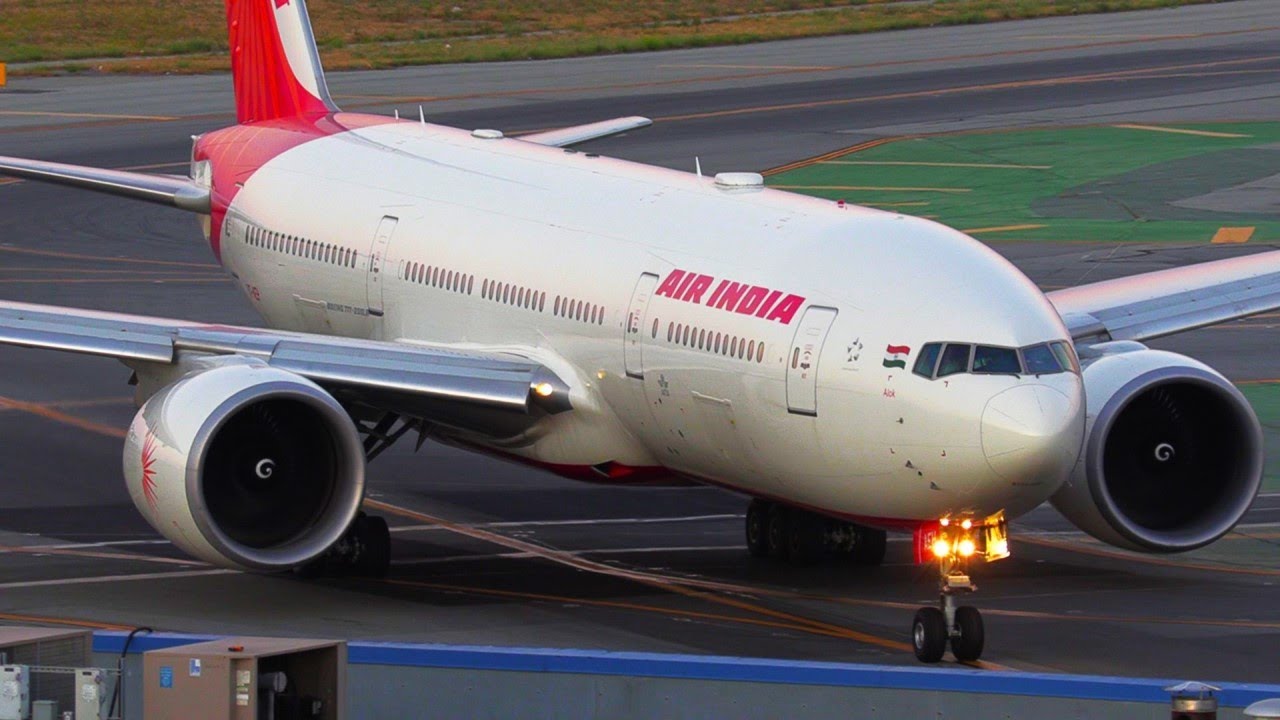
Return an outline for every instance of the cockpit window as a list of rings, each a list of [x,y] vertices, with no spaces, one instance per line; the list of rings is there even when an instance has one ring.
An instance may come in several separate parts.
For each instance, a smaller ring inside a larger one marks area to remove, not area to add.
[[[918,357],[913,369],[915,374],[928,378],[932,378],[942,346],[942,343],[930,343],[923,346]]]
[[[943,377],[968,371],[971,346],[966,344],[948,344],[943,352],[937,373],[937,377]]]
[[[993,374],[1021,374],[1022,370],[1017,350],[1012,348],[1008,348],[988,346],[977,346],[974,355],[972,372],[976,373]]]
[[[926,343],[922,347],[913,368],[914,374],[930,379],[968,372],[979,374],[1045,375],[1066,372],[1080,373],[1080,366],[1071,343],[1067,341],[1055,341],[1016,348],[956,343]]]
[[[1041,344],[1028,347],[1023,349],[1023,356],[1027,373],[1035,375],[1058,373],[1064,369],[1054,351],[1046,344]]]
[[[1059,341],[1051,344],[1052,351],[1059,361],[1064,369],[1068,369],[1075,373],[1079,373],[1080,369],[1078,361],[1072,347],[1067,342]]]
[[[1034,375],[1045,375],[1062,372],[1062,365],[1048,345],[1035,345],[1023,348],[1023,362],[1027,367],[1027,373]]]

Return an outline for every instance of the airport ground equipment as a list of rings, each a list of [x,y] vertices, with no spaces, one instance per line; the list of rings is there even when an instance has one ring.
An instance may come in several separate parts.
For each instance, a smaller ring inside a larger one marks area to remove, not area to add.
[[[189,720],[196,718],[215,720],[288,720],[295,719],[340,720],[345,717],[347,647],[342,641],[247,637],[216,640],[149,652],[144,655],[144,710],[148,720]]]
[[[1195,681],[1189,681],[1166,687],[1165,690],[1171,694],[1171,720],[1218,720],[1218,701],[1215,695],[1222,688]]]
[[[91,666],[93,636],[91,631],[80,629],[28,627],[0,627],[0,665],[23,665],[29,668],[27,679],[30,691],[29,701],[54,700],[62,710],[75,708],[75,694],[74,669]]]

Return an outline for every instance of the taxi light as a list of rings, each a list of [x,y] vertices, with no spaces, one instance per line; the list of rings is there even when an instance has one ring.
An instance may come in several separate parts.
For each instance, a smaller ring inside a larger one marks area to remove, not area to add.
[[[961,524],[962,529],[967,530],[972,529],[972,522],[968,519],[964,519]]]
[[[942,527],[947,527],[950,523],[950,522],[949,518],[942,518],[939,522]]]
[[[554,386],[548,382],[545,382],[534,385],[533,390],[539,397],[550,397],[554,392]]]
[[[958,551],[961,556],[966,557],[972,556],[976,550],[976,544],[972,539],[964,538],[958,544]]]
[[[945,539],[938,539],[933,544],[931,549],[935,556],[939,558],[945,557],[949,555],[951,550],[950,543]]]

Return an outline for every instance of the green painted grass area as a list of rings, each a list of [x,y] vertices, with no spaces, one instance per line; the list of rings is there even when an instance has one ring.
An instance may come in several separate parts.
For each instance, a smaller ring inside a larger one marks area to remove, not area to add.
[[[1249,400],[1262,423],[1267,457],[1265,465],[1263,487],[1263,491],[1280,491],[1280,384],[1241,385],[1240,389]]]
[[[930,217],[962,230],[980,230],[981,239],[1208,242],[1224,226],[1255,227],[1252,242],[1280,240],[1280,217],[1272,213],[1179,206],[1175,203],[1280,173],[1280,149],[1262,151],[1259,147],[1280,142],[1280,123],[1218,123],[1163,126],[1174,129],[1209,132],[1212,136],[1107,126],[934,136],[904,139],[770,177],[770,184],[801,192]]]

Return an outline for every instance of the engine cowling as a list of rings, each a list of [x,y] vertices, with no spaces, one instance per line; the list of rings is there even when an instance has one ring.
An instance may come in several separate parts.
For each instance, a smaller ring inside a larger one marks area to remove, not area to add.
[[[160,533],[192,556],[220,566],[260,571],[285,570],[318,557],[342,536],[356,516],[364,495],[365,465],[362,444],[349,416],[327,392],[305,378],[251,360],[231,362],[188,374],[150,397],[133,420],[124,447],[124,474],[135,506]]]
[[[1260,423],[1248,402],[1236,388],[1220,374],[1198,361],[1173,353],[1148,349],[1136,343],[1113,343],[1095,347],[1096,358],[1082,352],[1087,414],[1084,451],[1069,481],[1053,496],[1051,503],[1079,528],[1107,543],[1134,550],[1165,553],[1187,551],[1209,544],[1227,533],[1249,508],[1260,488],[1264,458]]]

